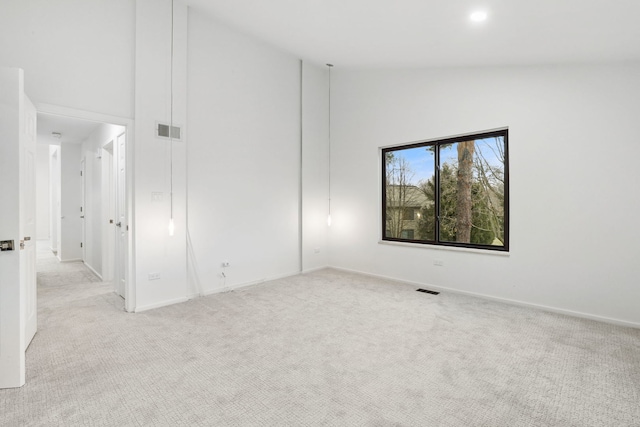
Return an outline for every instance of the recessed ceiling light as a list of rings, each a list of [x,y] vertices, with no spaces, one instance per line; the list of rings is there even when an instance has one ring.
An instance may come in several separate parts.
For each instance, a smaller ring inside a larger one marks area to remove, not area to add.
[[[469,17],[471,21],[476,22],[481,22],[486,20],[487,18],[487,13],[484,11],[476,11],[472,13],[471,13],[470,17]]]

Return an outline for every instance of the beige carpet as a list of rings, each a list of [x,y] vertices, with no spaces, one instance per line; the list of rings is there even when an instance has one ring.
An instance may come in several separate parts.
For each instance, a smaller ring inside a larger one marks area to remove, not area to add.
[[[576,426],[640,426],[640,331],[451,294],[432,295],[416,292],[412,286],[327,269],[138,314],[123,313],[109,285],[98,282],[80,265],[50,265],[48,274],[40,275],[39,330],[27,353],[27,383],[22,389],[0,390],[0,426],[150,426]],[[72,269],[70,277],[52,269]]]

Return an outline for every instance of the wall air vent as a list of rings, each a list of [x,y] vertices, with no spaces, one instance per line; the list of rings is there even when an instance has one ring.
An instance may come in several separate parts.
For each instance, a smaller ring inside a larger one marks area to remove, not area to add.
[[[438,292],[430,290],[420,288],[416,290],[419,292],[427,293],[430,294],[437,295],[441,292]]]
[[[178,141],[181,140],[181,128],[177,126],[172,126],[165,124],[157,123],[157,136],[165,138],[170,138],[170,128],[171,130],[171,138]]]

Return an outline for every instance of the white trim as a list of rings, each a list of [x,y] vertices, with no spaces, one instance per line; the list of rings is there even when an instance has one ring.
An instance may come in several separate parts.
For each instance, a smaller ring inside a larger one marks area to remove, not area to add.
[[[35,103],[37,111],[41,113],[50,114],[72,118],[76,118],[81,119],[98,122],[107,123],[123,126],[127,126],[129,123],[133,123],[133,118],[109,115],[91,111],[81,110],[45,103]]]
[[[378,244],[416,248],[424,249],[439,250],[458,252],[463,252],[487,255],[490,255],[506,257],[510,257],[510,251],[505,251],[475,248],[459,247],[442,245],[428,244],[414,243],[380,240],[379,239]]]
[[[210,295],[232,291],[242,288],[250,287],[262,284],[271,281],[301,275],[300,271],[292,273],[268,277],[253,281],[217,288],[211,290],[205,291],[201,294],[192,294],[186,297],[182,297],[140,307],[136,307],[135,311],[136,313],[149,310],[180,303],[186,302],[193,299]]]
[[[542,311],[551,312],[564,315],[607,323],[622,326],[640,329],[640,323],[633,322],[602,316],[538,304],[530,303],[523,301],[493,296],[467,291],[429,284],[399,279],[387,276],[363,272],[361,271],[336,267],[328,267],[331,269],[383,279],[414,286],[424,286],[437,291],[454,293],[503,303],[513,305],[537,309]]]
[[[203,292],[203,296],[205,296],[219,293],[231,291],[242,288],[254,286],[267,282],[285,278],[297,276],[302,274],[299,272],[295,272],[291,273],[274,276],[268,277],[253,281],[211,289]]]
[[[102,281],[102,275],[97,272],[91,265],[85,262],[84,261],[84,265],[90,270]]]
[[[446,136],[431,138],[409,142],[397,143],[379,147],[379,152],[381,153],[383,149],[393,148],[416,144],[427,143],[437,141],[446,140],[455,138],[487,133],[500,131],[509,130],[509,126],[502,126],[504,127],[499,127],[485,130],[466,132],[454,135]]]
[[[163,301],[161,302],[143,306],[136,307],[134,312],[137,313],[149,310],[163,307],[171,305],[185,302],[189,300],[187,297],[181,297],[175,299]]]
[[[65,263],[78,262],[82,262],[84,263],[83,259],[79,258],[74,258],[76,259],[59,260],[60,263]]]
[[[317,267],[309,269],[304,270],[300,273],[303,274],[307,274],[330,268],[333,268],[328,265],[324,265],[326,266]]]

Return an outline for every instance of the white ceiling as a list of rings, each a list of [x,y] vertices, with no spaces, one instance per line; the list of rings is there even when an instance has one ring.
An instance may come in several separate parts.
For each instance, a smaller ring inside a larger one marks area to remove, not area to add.
[[[98,127],[100,123],[61,116],[52,115],[43,113],[38,113],[37,120],[37,142],[43,144],[58,144],[62,142],[79,143],[83,141]],[[60,139],[52,137],[52,132],[58,132],[62,134]]]
[[[608,61],[640,61],[640,0],[268,0],[184,0],[195,10],[200,10],[235,28],[254,35],[304,59],[321,64],[332,63],[337,67],[424,67],[588,63]],[[471,23],[467,16],[476,9],[486,9],[489,18],[483,23]]]

